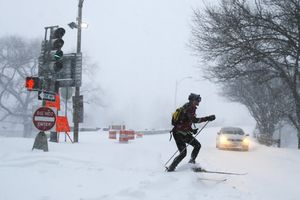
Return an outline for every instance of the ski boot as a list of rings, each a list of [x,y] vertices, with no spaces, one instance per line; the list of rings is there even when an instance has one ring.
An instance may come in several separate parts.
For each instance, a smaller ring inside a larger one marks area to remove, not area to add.
[[[166,167],[166,171],[168,172],[172,172],[176,170],[175,169],[177,165],[177,164],[178,163],[174,162],[168,167]]]
[[[196,163],[195,159],[191,158],[188,163],[192,164],[196,164]]]

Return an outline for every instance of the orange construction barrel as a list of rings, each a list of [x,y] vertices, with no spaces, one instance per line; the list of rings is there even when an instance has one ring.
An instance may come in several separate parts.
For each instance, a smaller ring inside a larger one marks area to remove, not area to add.
[[[110,130],[109,133],[109,139],[117,139],[117,131],[114,131]]]
[[[119,142],[122,143],[127,143],[129,139],[128,140],[128,135],[126,131],[124,130],[120,130],[119,138]]]
[[[136,138],[142,138],[143,137],[143,133],[136,133],[135,136],[136,134]]]
[[[134,140],[135,138],[135,132],[132,130],[128,130],[126,131],[128,139],[130,140]]]

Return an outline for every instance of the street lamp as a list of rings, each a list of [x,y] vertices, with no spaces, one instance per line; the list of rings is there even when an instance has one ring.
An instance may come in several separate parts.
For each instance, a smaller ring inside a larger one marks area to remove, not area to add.
[[[77,23],[73,22],[71,22],[67,25],[72,29],[73,29],[76,28],[74,29],[78,28],[78,27]],[[81,22],[81,29],[87,29],[88,28],[88,24],[84,22]]]
[[[194,78],[191,76],[186,76],[188,77],[184,77],[179,80],[176,80],[175,91],[175,101],[174,99],[175,110],[177,107],[177,92],[179,84],[184,80]]]
[[[89,25],[87,24],[89,23],[83,22],[81,24],[81,28],[83,29],[87,29]]]

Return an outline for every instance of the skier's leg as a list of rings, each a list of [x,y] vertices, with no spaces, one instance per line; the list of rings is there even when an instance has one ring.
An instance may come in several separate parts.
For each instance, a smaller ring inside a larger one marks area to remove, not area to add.
[[[189,162],[189,163],[193,163],[194,165],[195,161],[195,160],[201,148],[201,144],[200,143],[195,137],[190,134],[188,134],[185,138],[185,142],[188,143],[192,146],[193,146],[193,150],[191,154],[191,158]]]
[[[169,166],[167,171],[174,171],[176,167],[182,160],[186,156],[187,152],[186,147],[184,140],[183,135],[182,135],[179,133],[174,133],[173,135],[179,152],[181,153],[176,157],[175,158],[170,166]]]

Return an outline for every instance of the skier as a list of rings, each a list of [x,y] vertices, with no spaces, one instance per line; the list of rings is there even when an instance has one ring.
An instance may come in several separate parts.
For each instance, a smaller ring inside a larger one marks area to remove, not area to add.
[[[186,147],[186,143],[190,144],[193,148],[189,162],[189,163],[196,164],[196,158],[200,150],[201,146],[200,142],[192,135],[197,133],[198,129],[193,129],[192,126],[193,123],[199,123],[207,121],[211,121],[215,120],[215,115],[212,115],[200,118],[197,118],[195,113],[201,99],[200,95],[195,94],[191,93],[188,98],[189,102],[183,105],[180,110],[181,110],[177,120],[174,123],[172,117],[172,123],[175,127],[171,131],[175,140],[178,150],[180,153],[173,161],[171,165],[167,167],[167,171],[170,172],[174,171],[177,165],[183,160],[187,153]]]

